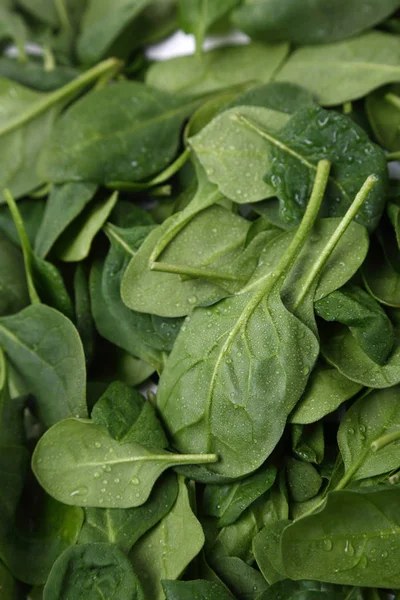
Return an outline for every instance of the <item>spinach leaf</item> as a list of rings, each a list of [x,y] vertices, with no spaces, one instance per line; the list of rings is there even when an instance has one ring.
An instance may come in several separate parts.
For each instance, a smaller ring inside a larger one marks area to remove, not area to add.
[[[94,423],[104,426],[112,438],[121,443],[133,442],[152,448],[165,448],[169,445],[151,402],[145,400],[137,391],[120,382],[113,382],[107,389],[94,406],[91,416]]]
[[[99,232],[107,220],[117,201],[119,192],[115,192],[107,198],[97,201],[91,202],[83,211],[65,230],[57,241],[55,248],[55,252],[60,259],[67,262],[76,262],[85,259],[89,254],[91,246],[95,237]]]
[[[317,363],[310,376],[305,390],[303,394],[289,418],[290,423],[305,424],[317,422],[325,416],[336,410],[342,403],[351,398],[360,391],[362,386],[348,379],[335,368],[322,363]]]
[[[194,581],[173,581],[163,580],[162,585],[166,600],[233,600],[233,597],[226,588],[218,583],[199,579]]]
[[[87,413],[85,398],[86,375],[84,354],[81,341],[75,327],[64,315],[46,305],[36,304],[24,309],[15,315],[0,318],[0,345],[4,350],[14,368],[23,380],[28,390],[35,395],[38,413],[42,421],[49,426],[70,416],[85,417]]]
[[[319,300],[315,304],[315,308],[318,315],[327,321],[336,321],[347,326],[362,350],[375,362],[379,364],[384,364],[388,358],[393,346],[394,337],[392,324],[384,311],[376,301],[365,291],[355,285],[348,285],[338,290],[333,292],[324,298]]]
[[[74,286],[74,307],[76,327],[81,338],[87,364],[91,362],[93,357],[95,341],[94,338],[94,324],[91,311],[88,276],[84,267],[81,263],[76,269],[73,282]]]
[[[170,512],[151,530],[136,543],[130,553],[129,557],[141,581],[147,597],[153,600],[163,600],[164,596],[160,580],[169,579],[174,580],[180,577],[185,568],[200,551],[204,543],[204,535],[201,525],[193,513],[190,505],[188,491],[183,478],[179,476],[179,490],[177,500]]]
[[[311,91],[316,97],[319,103],[325,106],[332,106],[361,98],[370,92],[386,84],[399,81],[400,77],[399,61],[400,53],[400,43],[398,36],[380,31],[371,31],[345,41],[329,44],[302,47],[296,50],[282,67],[277,75],[276,80],[297,84]]]
[[[44,588],[43,600],[58,600],[77,597],[83,593],[88,600],[95,600],[100,595],[111,600],[146,600],[142,588],[128,560],[122,552],[112,545],[104,543],[98,543],[73,546],[63,553],[56,561]]]
[[[131,182],[140,181],[157,173],[166,167],[174,158],[179,146],[179,134],[185,120],[196,107],[199,102],[182,99],[178,99],[164,91],[154,89],[138,82],[118,82],[113,85],[96,90],[85,96],[71,106],[58,121],[51,140],[47,146],[41,161],[41,170],[45,178],[51,182],[62,183],[69,181],[90,181],[100,183],[108,183],[114,181]]]
[[[2,56],[0,59],[0,76],[11,80],[38,91],[47,92],[52,91],[65,85],[74,79],[78,75],[78,71],[72,67],[62,66],[58,66],[50,71],[45,69],[43,62],[36,61],[31,57],[27,62],[22,62],[13,58]]]
[[[260,0],[244,0],[243,4],[233,12],[233,23],[255,39],[274,41],[290,41],[301,45],[306,44],[327,43],[351,37],[365,30],[369,29],[383,20],[400,7],[399,0],[370,0],[366,3],[355,2],[350,3],[345,0],[338,0],[333,4],[327,3],[321,0],[299,4],[296,0],[290,0],[282,5],[279,0],[265,3]]]
[[[59,237],[78,216],[92,199],[96,191],[97,185],[90,183],[67,183],[63,185],[54,185],[51,190],[47,200],[45,210],[42,221],[35,240],[35,252],[38,257],[43,258],[47,255]]]
[[[81,90],[104,74],[115,70],[116,62],[113,58],[96,66],[56,91],[45,93],[36,92],[22,86],[15,82],[4,78],[0,79],[0,97],[3,110],[0,116],[0,147],[4,158],[0,170],[0,190],[7,186],[16,197],[20,197],[36,188],[43,182],[43,178],[39,176],[37,168],[39,154],[50,138],[56,120],[60,112]]]
[[[221,301],[209,308],[197,308],[184,324],[168,359],[160,380],[157,404],[175,447],[185,451],[216,451],[222,458],[211,470],[229,477],[240,477],[256,469],[270,454],[281,436],[287,418],[303,392],[318,353],[318,341],[310,329],[285,308],[279,294],[282,283],[304,244],[320,206],[329,175],[329,165],[321,162],[312,196],[301,224],[289,247],[272,273],[264,277],[262,272],[239,294]],[[338,228],[339,236],[350,222],[356,206],[365,196],[363,192]],[[280,339],[296,340],[297,344],[281,345]],[[311,283],[319,272],[318,268],[311,274]],[[322,254],[322,263],[331,253]],[[265,389],[271,390],[268,396],[263,395]]]
[[[276,582],[261,595],[258,600],[275,600],[278,598],[284,600],[348,600],[352,599],[356,600],[357,597],[354,593],[349,595],[349,591],[344,590],[340,587],[315,581],[291,581],[287,579],[282,581]]]
[[[5,237],[0,237],[0,287],[1,291],[0,304],[0,316],[15,313],[22,309],[29,304],[29,295],[25,276],[25,272],[23,258],[19,249],[10,241]]]
[[[383,147],[390,151],[395,152],[400,150],[399,130],[400,122],[400,100],[398,96],[400,89],[400,85],[393,85],[376,90],[367,96],[365,104],[368,119],[376,139]]]
[[[289,114],[293,114],[298,110],[304,106],[314,105],[315,101],[311,93],[307,90],[299,86],[289,83],[272,81],[259,86],[252,86],[247,90],[235,96],[234,100],[230,101],[229,108],[243,106],[258,106]]]
[[[264,177],[269,164],[269,157],[268,146],[258,133],[242,124],[237,115],[249,118],[259,126],[267,129],[275,135],[287,122],[289,117],[282,112],[266,108],[242,106],[225,111],[216,117],[196,135],[188,140],[195,153],[205,170],[209,181],[217,185],[222,194],[237,203],[257,202],[275,195],[275,189],[269,184],[265,183]]]
[[[146,83],[151,86],[177,94],[191,96],[212,92],[247,82],[267,82],[271,80],[287,56],[289,48],[287,43],[266,45],[253,43],[248,45],[224,47],[212,50],[203,54],[200,61],[196,56],[187,56],[175,58],[153,64],[146,73]]]
[[[218,575],[235,595],[238,600],[256,600],[261,592],[269,586],[259,571],[237,557],[223,557],[214,562],[214,567]]]
[[[121,551],[128,554],[139,538],[152,528],[170,512],[176,500],[178,492],[177,477],[171,473],[162,477],[156,482],[148,500],[140,506],[128,509],[121,509],[85,508],[85,521],[79,537],[79,543],[107,542],[115,544]]]
[[[400,329],[398,321],[393,322],[394,330],[394,342],[392,350],[387,360],[383,365],[379,365],[366,354],[359,345],[356,339],[346,327],[333,325],[321,328],[321,350],[325,359],[332,364],[346,377],[367,387],[380,388],[386,388],[395,385],[400,382]]]
[[[56,499],[70,505],[111,508],[127,508],[139,506],[147,500],[154,484],[163,471],[172,466],[182,464],[199,464],[213,462],[218,459],[215,454],[203,455],[183,455],[173,454],[159,448],[151,449],[134,442],[120,443],[110,437],[104,427],[86,420],[68,419],[57,423],[45,433],[36,447],[32,461],[33,469],[42,487]],[[64,452],[59,455],[62,447]]]
[[[283,570],[282,559],[279,546],[281,535],[284,530],[290,521],[283,519],[267,524],[253,539],[252,547],[256,562],[266,581],[271,585],[285,578],[283,574]]]
[[[218,518],[218,527],[224,527],[233,523],[242,513],[242,512],[263,494],[273,485],[276,475],[276,467],[268,467],[262,468],[256,473],[234,484],[218,485],[207,485],[205,489],[203,500],[204,509],[207,514]]]
[[[322,478],[316,469],[309,463],[296,460],[288,457],[286,466],[288,486],[292,499],[296,502],[302,502],[310,499],[317,495],[322,484]]]
[[[87,64],[94,64],[109,52],[118,37],[130,24],[146,7],[150,2],[150,0],[120,0],[112,5],[105,3],[100,0],[88,0],[86,9],[83,16],[80,34],[77,47],[78,54],[82,63]]]
[[[292,445],[293,453],[303,461],[319,464],[323,461],[325,449],[323,423],[319,422],[320,423],[312,424],[307,426],[303,425],[293,425],[291,430],[292,434]]]
[[[198,54],[201,53],[204,39],[208,29],[222,18],[234,8],[239,2],[239,0],[222,0],[215,2],[208,0],[191,0],[187,2],[180,0],[178,5],[179,9],[179,25],[185,32],[194,34],[196,41],[196,50]]]
[[[381,440],[385,441],[386,437],[396,433],[400,425],[397,402],[399,386],[393,387],[381,390],[373,390],[356,401],[346,413],[341,422],[338,432],[338,442],[345,468],[345,481],[356,480],[383,474],[399,467],[399,444],[394,438],[391,444],[380,447]]]
[[[248,242],[251,224],[243,218],[217,205],[206,208],[196,215],[191,220],[174,238],[158,259],[157,270],[149,270],[149,262],[155,250],[169,234],[177,219],[174,214],[149,235],[139,250],[131,259],[122,282],[121,292],[123,300],[131,309],[147,312],[166,317],[175,317],[190,314],[196,306],[209,305],[238,290],[247,282],[254,270],[259,259],[260,249],[276,234],[276,230],[262,231]]]
[[[0,589],[2,593],[4,600],[18,600],[23,597],[20,593],[18,584],[14,578],[11,573],[4,564],[0,560]],[[228,596],[228,600],[232,600],[230,596]],[[222,600],[226,599],[222,596]]]
[[[392,232],[378,232],[377,237],[372,239],[370,251],[362,269],[362,273],[365,285],[370,294],[380,302],[386,305],[394,307],[400,307],[400,252],[396,246],[396,241]]]
[[[385,157],[381,149],[370,142],[366,133],[346,116],[316,107],[305,107],[297,112],[283,128],[276,132],[272,132],[243,115],[239,117],[241,121],[256,132],[268,143],[270,158],[266,173],[266,181],[274,190],[280,201],[280,211],[282,218],[292,225],[298,222],[311,191],[317,162],[323,159],[330,160],[333,166],[323,207],[324,214],[330,216],[340,216],[344,214],[358,190],[368,175],[372,173],[376,174],[380,179],[357,216],[358,221],[372,231],[376,228],[384,207],[385,186],[387,181],[387,170]]]
[[[398,501],[399,489],[386,487],[382,489],[363,489],[359,491],[336,491],[329,494],[325,505],[318,511],[295,522],[284,529],[281,539],[281,554],[285,572],[290,579],[315,579],[332,583],[388,588],[399,586],[397,564],[398,540],[398,513],[396,509]]]

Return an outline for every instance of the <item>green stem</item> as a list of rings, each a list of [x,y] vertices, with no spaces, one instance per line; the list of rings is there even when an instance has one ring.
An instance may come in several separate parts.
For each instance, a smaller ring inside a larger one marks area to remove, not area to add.
[[[203,278],[224,281],[222,280],[235,281],[240,281],[241,279],[231,273],[220,273],[194,267],[173,264],[161,262],[155,262],[152,266],[152,270],[176,274],[179,275],[186,275],[190,278]]]
[[[387,153],[386,155],[386,159],[387,161],[391,161],[400,160],[400,151],[394,151],[396,152]]]
[[[385,93],[384,99],[389,103],[395,108],[399,110],[400,110],[400,97],[392,93],[387,93],[386,95]]]
[[[367,179],[356,196],[354,200],[335,231],[312,267],[299,295],[294,304],[292,309],[294,313],[303,301],[310,289],[313,283],[319,275],[324,266],[347,229],[350,225],[368,196],[373,187],[377,183],[378,179],[375,175],[371,175]]]
[[[177,458],[177,464],[206,464],[218,462],[219,458],[217,454],[189,454],[185,455],[172,455]],[[152,461],[154,457],[150,457]],[[167,458],[170,459],[169,455]]]
[[[22,115],[8,122],[0,131],[0,135],[4,135],[37,117],[51,106],[59,101],[75,94],[83,87],[88,85],[109,70],[115,70],[117,64],[122,64],[116,59],[112,58],[102,62],[95,66],[61,88],[51,93],[47,94]]]
[[[382,449],[388,445],[396,441],[400,440],[400,429],[395,431],[394,431],[383,436],[375,440],[371,444],[371,449],[374,453]]]
[[[343,105],[343,114],[347,115],[351,114],[353,109],[352,108],[352,103],[350,102],[345,102]]]
[[[324,195],[329,178],[331,163],[327,160],[320,160],[316,168],[316,174],[313,188],[310,199],[307,205],[306,211],[291,243],[276,268],[275,272],[268,275],[265,285],[260,288],[260,294],[262,298],[276,283],[282,282],[289,272],[296,260],[300,251],[306,240],[308,234],[312,228],[317,217]],[[257,289],[260,285],[260,278],[255,283],[251,283],[240,291],[240,293],[248,292],[256,285]]]
[[[36,290],[31,273],[31,268],[33,257],[33,253],[29,239],[26,232],[22,218],[14,198],[8,189],[4,189],[3,194],[9,208],[16,228],[20,239],[23,255],[26,275],[28,287],[29,295],[32,304],[39,303],[41,302],[40,298]]]
[[[3,351],[0,347],[0,391],[1,391],[5,388],[6,384],[7,376],[6,365],[5,356]]]
[[[56,65],[55,62],[54,56],[49,45],[45,44],[43,47],[44,63],[44,69],[46,72],[50,72],[54,70]]]
[[[64,0],[55,0],[55,7],[58,14],[59,19],[61,27],[63,30],[67,30],[71,29],[71,25],[66,7],[65,8]]]
[[[187,161],[190,155],[190,149],[185,149],[172,164],[154,178],[147,182],[118,182],[120,181],[108,182],[106,185],[107,188],[123,191],[138,191],[145,190],[163,183],[172,177]]]

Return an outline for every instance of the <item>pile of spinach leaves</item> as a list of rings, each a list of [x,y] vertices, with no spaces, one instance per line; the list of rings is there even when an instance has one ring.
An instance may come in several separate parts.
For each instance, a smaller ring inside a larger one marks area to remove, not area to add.
[[[400,158],[400,0],[115,0],[0,0],[0,600],[380,600],[400,597],[400,188],[394,161]],[[195,36],[196,53],[160,62],[149,61],[145,48],[179,29]],[[249,44],[204,50],[205,36],[227,32],[234,26],[249,36]]]

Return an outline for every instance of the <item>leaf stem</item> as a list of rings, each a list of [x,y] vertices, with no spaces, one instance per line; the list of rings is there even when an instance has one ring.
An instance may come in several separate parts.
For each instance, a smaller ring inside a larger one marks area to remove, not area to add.
[[[393,442],[400,440],[400,429],[397,430],[382,436],[371,443],[371,449],[373,452],[377,452]]]
[[[10,211],[21,242],[28,288],[30,300],[32,304],[39,303],[41,302],[40,298],[36,290],[31,273],[31,268],[33,257],[33,253],[31,245],[25,229],[23,221],[15,200],[9,189],[3,189],[3,195],[6,201]]]
[[[298,297],[293,306],[293,312],[295,312],[303,301],[313,283],[318,276],[345,232],[350,225],[368,196],[368,195],[378,180],[378,176],[370,175],[366,180],[346,213],[335,231],[312,267]]]
[[[239,281],[244,279],[236,276],[232,273],[217,273],[219,272],[183,265],[179,265],[161,262],[154,262],[152,265],[152,270],[157,271],[189,276],[191,278],[203,278],[224,281],[224,280],[231,281]]]
[[[391,161],[400,160],[400,151],[394,151],[396,152],[387,153],[386,155],[386,159],[388,162]]]
[[[34,103],[34,105],[22,115],[8,122],[0,131],[0,135],[4,135],[17,128],[25,124],[38,116],[54,104],[63,99],[73,95],[83,87],[89,84],[110,70],[115,70],[117,64],[122,65],[121,61],[111,58],[100,63],[57,90],[51,93],[43,94],[41,99]]]
[[[389,103],[395,108],[399,110],[400,110],[400,97],[392,93],[387,93],[386,95],[385,93],[384,99]]]
[[[286,277],[296,260],[300,251],[306,240],[308,234],[313,226],[318,214],[324,195],[328,181],[331,165],[330,161],[324,159],[319,161],[312,191],[306,210],[294,237],[292,241],[277,267],[277,272],[279,275],[279,281]]]

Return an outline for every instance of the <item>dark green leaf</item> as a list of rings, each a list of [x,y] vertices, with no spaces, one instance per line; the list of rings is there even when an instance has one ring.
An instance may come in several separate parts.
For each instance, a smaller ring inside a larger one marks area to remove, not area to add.
[[[225,587],[216,582],[212,582],[204,580],[188,581],[174,581],[162,580],[162,586],[165,594],[166,600],[233,600],[233,596],[229,593]]]

